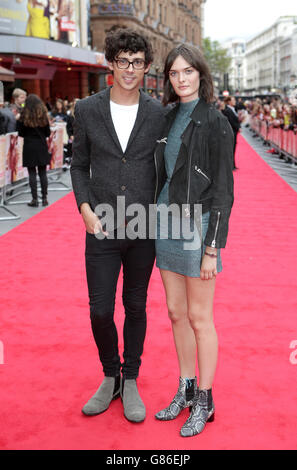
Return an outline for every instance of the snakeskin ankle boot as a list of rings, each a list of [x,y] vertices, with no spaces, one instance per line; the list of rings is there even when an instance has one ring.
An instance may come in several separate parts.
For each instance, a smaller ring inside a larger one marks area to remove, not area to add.
[[[192,379],[184,378],[179,377],[179,386],[177,392],[169,406],[156,414],[155,417],[159,420],[167,421],[175,419],[180,414],[182,410],[188,407],[191,409],[193,405],[195,396],[198,392],[197,381],[197,377]]]
[[[195,398],[194,397],[194,402],[190,416],[181,429],[180,434],[184,437],[190,437],[201,433],[204,429],[207,422],[213,422],[215,415],[215,409],[212,394],[212,389],[207,390],[199,390]]]

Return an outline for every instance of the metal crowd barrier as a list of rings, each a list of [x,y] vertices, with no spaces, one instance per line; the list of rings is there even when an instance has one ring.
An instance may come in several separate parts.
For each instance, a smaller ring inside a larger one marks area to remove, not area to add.
[[[279,127],[274,127],[265,121],[263,121],[253,116],[250,121],[250,126],[253,131],[263,140],[264,144],[268,145],[275,150],[278,155],[285,157],[289,161],[293,162],[297,164],[297,133],[293,130],[285,130]]]
[[[11,142],[12,136],[17,137],[17,133],[13,133],[0,136],[0,210],[10,214],[4,217],[0,217],[0,220],[7,220],[20,219],[19,215],[10,210],[7,206],[15,204],[26,204],[31,200],[23,200],[13,201],[14,198],[23,194],[30,193],[28,176],[20,164],[22,151],[22,144],[16,152],[18,163],[14,168],[18,175],[15,181],[10,179],[9,167],[10,155],[9,146],[9,142]],[[48,191],[71,191],[70,187],[62,181],[60,181],[63,171],[63,166],[64,136],[66,126],[60,124],[52,128],[53,148],[55,154],[47,171],[48,181]],[[38,189],[40,192],[40,184],[38,180]],[[57,188],[57,184],[63,185]],[[55,187],[50,186],[55,183]],[[7,143],[4,139],[8,139]],[[15,142],[18,142],[16,137]]]

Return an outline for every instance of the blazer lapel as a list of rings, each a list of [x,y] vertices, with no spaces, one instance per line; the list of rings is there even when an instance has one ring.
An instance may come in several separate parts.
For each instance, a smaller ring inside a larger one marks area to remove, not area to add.
[[[100,99],[98,104],[100,113],[101,113],[101,118],[103,121],[105,125],[107,130],[115,143],[119,149],[121,153],[123,153],[113,122],[110,109],[110,89],[111,88],[107,89],[105,93],[100,96]]]

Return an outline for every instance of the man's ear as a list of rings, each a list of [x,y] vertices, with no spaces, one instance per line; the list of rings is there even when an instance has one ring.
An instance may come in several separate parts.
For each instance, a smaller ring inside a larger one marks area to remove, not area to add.
[[[114,70],[113,63],[111,62],[107,62],[108,69],[109,68],[112,72]]]
[[[144,71],[144,74],[147,74],[149,72],[151,65],[151,63],[149,63],[146,67]]]

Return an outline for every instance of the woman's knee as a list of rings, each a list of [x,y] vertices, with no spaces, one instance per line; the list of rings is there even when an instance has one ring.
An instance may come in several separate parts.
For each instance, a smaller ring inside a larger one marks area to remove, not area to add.
[[[187,319],[187,310],[186,306],[181,303],[173,301],[167,301],[168,315],[172,323],[177,323],[175,322],[183,321]]]
[[[214,329],[214,324],[212,316],[212,312],[208,310],[189,310],[188,312],[188,316],[189,322],[191,326],[195,333],[202,334],[207,334]]]

